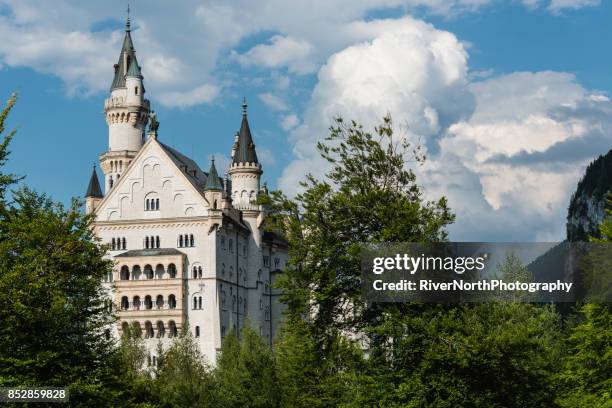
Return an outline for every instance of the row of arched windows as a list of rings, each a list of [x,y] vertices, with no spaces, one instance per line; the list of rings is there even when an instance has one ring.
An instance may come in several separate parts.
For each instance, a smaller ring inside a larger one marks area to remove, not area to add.
[[[120,270],[120,280],[131,280],[150,279],[164,279],[166,278],[173,279],[177,277],[177,270],[175,265],[171,263],[166,270],[162,264],[158,264],[154,270],[150,264],[145,265],[143,271],[139,265],[133,265],[131,272],[128,266],[123,265]]]
[[[155,211],[160,209],[160,202],[159,198],[147,198],[145,201],[145,210],[148,211]]]
[[[134,296],[131,301],[126,295],[121,298],[120,310],[149,310],[158,309],[156,310],[165,309],[176,309],[177,304],[175,295],[172,294],[168,296],[167,302],[162,295],[158,295],[155,300],[155,303],[153,303],[153,299],[150,295],[146,295],[142,301],[140,296]]]
[[[192,234],[180,234],[178,240],[178,247],[194,247],[195,245],[194,235]]]
[[[145,321],[144,326],[144,334],[145,338],[162,338],[166,336],[170,338],[178,336],[178,331],[174,321],[170,320],[166,326],[163,321],[156,321],[155,328],[150,321]],[[122,335],[124,336],[142,338],[143,330],[139,322],[137,321],[130,325],[127,321],[122,323]]]
[[[146,236],[144,240],[144,248],[149,249],[161,248],[160,247],[160,237],[158,236]]]
[[[124,237],[122,238],[112,238],[111,243],[111,250],[125,250],[127,246],[126,243],[126,238]]]

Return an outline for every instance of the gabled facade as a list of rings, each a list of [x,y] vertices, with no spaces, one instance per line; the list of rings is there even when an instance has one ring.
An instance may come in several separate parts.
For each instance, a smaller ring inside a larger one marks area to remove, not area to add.
[[[247,323],[271,342],[279,324],[282,307],[272,289],[274,278],[287,263],[286,243],[277,236],[264,232],[261,228],[265,213],[255,201],[260,191],[260,179],[264,169],[258,161],[248,122],[246,104],[243,104],[242,121],[233,149],[229,178],[221,179],[213,160],[207,173],[196,162],[160,141],[157,130],[159,125],[144,95],[143,75],[137,61],[128,20],[119,62],[115,65],[110,97],[105,102],[105,115],[109,128],[109,149],[99,156],[105,180],[103,193],[94,167],[86,195],[86,211],[95,213],[95,232],[109,248],[108,256],[115,261],[114,272],[105,280],[119,317],[113,333],[118,336],[128,332],[143,337],[150,353],[150,363],[155,364],[157,344],[167,347],[180,330],[187,327],[194,335],[203,353],[213,365],[225,336],[233,329],[238,330]],[[150,120],[149,132],[145,135],[145,126]]]

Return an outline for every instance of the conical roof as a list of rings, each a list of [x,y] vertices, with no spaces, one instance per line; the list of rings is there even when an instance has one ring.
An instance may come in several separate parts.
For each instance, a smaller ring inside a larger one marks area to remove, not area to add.
[[[87,189],[85,196],[86,197],[88,197],[103,198],[103,196],[99,182],[95,166],[95,164],[94,163],[93,169]]]
[[[217,172],[214,162],[213,158],[211,165],[207,178],[205,186],[205,190],[216,190],[220,191],[223,190],[222,184]]]
[[[115,66],[115,71],[113,81],[110,90],[125,87],[125,79],[126,75],[131,76],[136,76],[141,77],[141,71],[136,56],[135,51],[131,37],[131,31],[129,17],[126,24],[125,35],[118,62]]]
[[[241,126],[238,135],[237,147],[233,159],[233,164],[244,163],[258,163],[258,160],[250,130],[246,110],[247,106],[245,101],[243,104],[243,114]]]

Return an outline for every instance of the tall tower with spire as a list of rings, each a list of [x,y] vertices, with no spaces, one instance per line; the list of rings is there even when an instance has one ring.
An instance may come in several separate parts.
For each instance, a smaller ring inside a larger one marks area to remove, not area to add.
[[[233,206],[239,210],[248,211],[256,211],[260,207],[252,203],[256,200],[260,187],[260,179],[263,172],[262,167],[258,160],[247,117],[247,105],[245,99],[242,106],[243,112],[240,130],[236,136],[236,140],[232,150],[232,162],[230,166],[229,173],[231,180]]]
[[[109,190],[118,179],[144,143],[145,128],[148,121],[150,106],[149,101],[144,98],[145,90],[143,84],[143,77],[137,59],[131,36],[131,26],[128,8],[124,39],[118,62],[114,66],[114,75],[110,90],[111,96],[105,100],[104,111],[109,130],[109,148],[107,152],[101,155],[100,160],[102,169],[105,175],[105,191]]]

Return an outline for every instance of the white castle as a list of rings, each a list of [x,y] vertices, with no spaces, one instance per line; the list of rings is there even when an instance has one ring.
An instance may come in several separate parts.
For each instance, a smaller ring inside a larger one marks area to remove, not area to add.
[[[94,167],[86,194],[86,212],[95,213],[94,232],[107,245],[115,266],[105,283],[114,301],[119,320],[113,330],[116,336],[128,331],[142,335],[149,352],[148,364],[155,364],[157,343],[166,348],[187,324],[208,361],[213,365],[224,338],[233,329],[238,331],[247,323],[271,343],[281,316],[282,306],[279,302],[279,293],[271,288],[276,276],[286,266],[287,246],[283,239],[262,229],[265,211],[255,200],[260,193],[260,181],[263,170],[258,160],[247,118],[247,105],[243,102],[242,121],[231,151],[232,161],[225,180],[219,177],[213,159],[208,172],[203,172],[196,162],[160,141],[157,134],[159,125],[145,95],[142,76],[133,45],[128,16],[123,44],[118,63],[114,65],[114,77],[104,111],[109,130],[109,149],[99,157],[104,176],[104,194]],[[149,131],[145,133],[146,124],[150,121]]]

